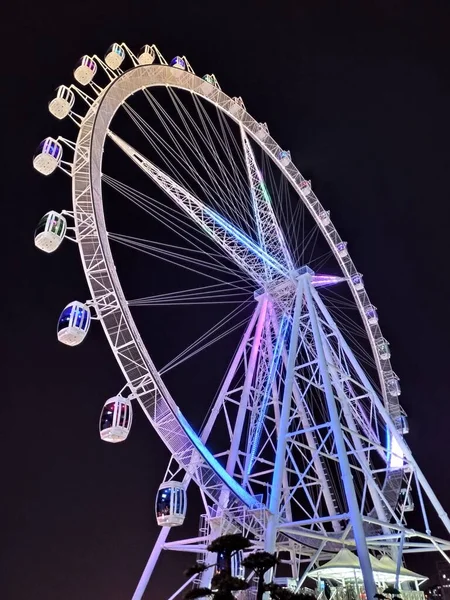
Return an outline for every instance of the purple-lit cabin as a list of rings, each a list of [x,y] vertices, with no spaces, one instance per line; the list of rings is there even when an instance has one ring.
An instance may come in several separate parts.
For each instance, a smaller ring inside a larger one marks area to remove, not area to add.
[[[365,308],[365,312],[368,322],[370,325],[374,325],[378,323],[378,316],[376,308],[372,305],[370,305]]]
[[[97,65],[95,61],[90,57],[88,55],[84,55],[78,62],[75,68],[74,73],[74,77],[76,81],[82,85],[87,85],[91,82],[97,71]]]
[[[50,137],[46,137],[39,145],[33,159],[33,167],[42,174],[47,175],[51,174],[57,168],[61,161],[63,152],[61,144],[56,140]]]
[[[338,255],[342,258],[346,257],[348,255],[347,242],[343,241],[342,241],[337,244],[336,245],[336,249],[338,253]]]
[[[175,56],[170,62],[170,66],[177,69],[182,70],[186,70],[186,64],[185,60],[181,57],[179,56]]]

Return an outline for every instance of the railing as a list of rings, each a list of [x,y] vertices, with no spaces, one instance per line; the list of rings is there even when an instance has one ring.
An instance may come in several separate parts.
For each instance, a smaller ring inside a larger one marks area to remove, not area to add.
[[[357,591],[354,585],[347,585],[349,586],[330,587],[327,595],[324,590],[316,593],[316,600],[366,600],[365,590],[361,585]],[[424,592],[420,591],[406,590],[401,590],[401,600],[425,600]],[[379,588],[378,592],[383,593],[383,588]]]

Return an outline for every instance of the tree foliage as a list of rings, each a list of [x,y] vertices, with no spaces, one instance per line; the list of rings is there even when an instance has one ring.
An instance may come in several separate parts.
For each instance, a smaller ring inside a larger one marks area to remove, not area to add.
[[[184,571],[184,575],[189,578],[196,574],[202,573],[204,571],[209,567],[200,563],[196,562],[194,565],[188,568]]]
[[[249,555],[242,561],[242,565],[250,569],[255,572],[264,574],[278,563],[277,557],[273,554],[263,551],[258,551],[260,552],[255,552]]]
[[[214,575],[211,581],[211,587],[217,590],[222,591],[238,591],[247,589],[250,585],[243,579],[231,576],[227,573],[222,572]]]
[[[211,543],[207,548],[208,552],[219,553],[223,553],[229,555],[240,550],[244,550],[249,548],[251,546],[251,542],[241,534],[228,534],[219,537],[212,541]]]
[[[392,586],[388,586],[383,592],[383,594],[388,594],[392,596],[397,596],[402,593],[396,588]]]
[[[217,538],[207,547],[207,551],[220,555],[216,564],[206,565],[197,563],[185,571],[185,575],[189,577],[202,572],[211,567],[216,567],[216,571],[211,580],[211,588],[196,588],[186,593],[185,600],[193,600],[210,597],[214,600],[235,600],[234,592],[249,589],[249,585],[244,579],[232,576],[231,570],[232,556],[236,553],[251,547],[251,542],[240,534],[228,534]],[[272,600],[311,600],[310,596],[303,594],[297,594],[287,589],[273,583],[267,584],[263,581],[265,574],[276,566],[279,562],[276,555],[263,551],[259,551],[248,555],[242,562],[243,566],[254,572],[258,579],[257,590],[257,600],[261,600],[265,591],[269,592]],[[226,565],[224,569],[222,565],[224,557]],[[376,600],[383,600],[382,597]]]
[[[310,600],[315,597],[304,593],[296,593],[288,589],[273,583],[264,586],[267,591],[269,591],[272,600]]]
[[[214,593],[211,589],[207,588],[194,588],[187,592],[184,596],[185,600],[194,600],[200,598],[208,597],[214,595]]]

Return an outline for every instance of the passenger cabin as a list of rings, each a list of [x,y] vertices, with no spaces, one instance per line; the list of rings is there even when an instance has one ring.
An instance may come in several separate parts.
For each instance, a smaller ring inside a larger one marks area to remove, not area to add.
[[[215,85],[216,81],[214,76],[210,74],[205,74],[202,78],[205,82],[211,84],[211,85]]]
[[[376,346],[379,357],[383,360],[388,360],[391,356],[390,350],[389,347],[389,343],[384,339],[380,339],[382,340],[377,341]]]
[[[287,166],[291,161],[291,155],[289,151],[287,151],[281,150],[278,157],[280,161],[283,166]]]
[[[149,45],[144,45],[141,49],[138,57],[138,61],[140,65],[148,65],[153,64],[153,63],[155,59],[155,50]]]
[[[74,346],[80,344],[85,338],[90,326],[91,316],[89,307],[82,303],[77,301],[74,301],[67,305],[61,314],[58,321],[57,332],[58,339],[60,342],[70,346]]]
[[[256,132],[256,136],[259,140],[263,141],[269,136],[269,132],[268,128],[267,123],[259,123],[260,126]]]
[[[44,175],[48,175],[54,172],[61,162],[63,152],[61,144],[56,140],[50,137],[46,137],[39,145],[33,159],[33,167],[39,172]]]
[[[183,483],[175,481],[169,481],[162,483],[157,493],[155,510],[158,525],[171,527],[182,525],[186,516],[187,506],[186,490]]]
[[[402,435],[407,435],[409,432],[409,426],[408,419],[406,415],[400,415],[394,419],[394,424],[395,422],[396,429],[402,433]]]
[[[41,250],[48,253],[54,252],[60,245],[65,235],[67,227],[67,223],[64,216],[54,211],[50,211],[41,218],[35,231],[34,242],[36,247]]]
[[[127,438],[131,428],[133,413],[130,399],[120,396],[116,396],[106,401],[100,417],[99,428],[100,436],[103,441],[114,443],[122,442]]]
[[[75,95],[73,91],[66,86],[62,85],[57,88],[55,98],[52,99],[49,104],[49,112],[58,119],[62,119],[69,115],[72,108],[73,108],[75,101]]]
[[[202,77],[203,81],[200,86],[200,88],[201,92],[208,96],[209,95],[213,93],[215,87],[217,87],[216,84],[216,80],[214,76],[209,74],[207,74]]]
[[[243,101],[241,97],[234,97],[231,99],[232,103],[229,108],[229,112],[234,116],[238,118],[240,118],[242,114],[245,110],[245,106]]]
[[[322,223],[324,226],[328,226],[331,222],[330,213],[330,211],[326,211],[324,210],[319,213],[319,219]]]
[[[348,242],[342,241],[337,244],[336,245],[336,249],[338,253],[339,257],[344,258],[349,255],[348,254],[347,243]]]
[[[175,56],[170,62],[170,66],[174,68],[182,71],[186,70],[186,64],[185,60],[181,57],[179,56]]]
[[[104,59],[107,66],[113,70],[115,70],[119,68],[125,58],[125,50],[120,44],[114,43],[108,49],[105,55]]]
[[[400,386],[399,379],[394,373],[392,373],[387,376],[385,380],[386,390],[389,395],[394,396],[398,396],[401,394],[401,390]]]
[[[370,325],[374,325],[378,323],[378,316],[376,308],[372,305],[370,305],[365,308],[365,312],[368,322]]]
[[[351,279],[355,289],[358,291],[364,290],[364,286],[363,277],[360,273],[357,273],[353,275]]]
[[[400,493],[400,502],[402,503],[404,512],[412,512],[414,509],[414,502],[411,490],[408,491],[407,488],[403,488]]]
[[[82,85],[87,85],[91,82],[97,71],[97,65],[95,61],[90,57],[88,55],[84,55],[78,62],[75,68],[74,73],[74,77],[76,81]]]
[[[302,193],[307,196],[311,193],[312,190],[311,185],[311,181],[303,180],[300,184],[300,188]]]

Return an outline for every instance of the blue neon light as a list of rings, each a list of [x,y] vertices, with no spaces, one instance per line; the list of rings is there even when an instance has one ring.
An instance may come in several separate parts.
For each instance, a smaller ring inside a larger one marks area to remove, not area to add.
[[[244,233],[239,230],[209,207],[204,207],[205,213],[213,219],[217,223],[221,225],[225,231],[229,233],[250,250],[264,262],[282,274],[287,276],[287,270],[282,265],[266,252]]]
[[[253,496],[247,492],[231,477],[217,460],[206,447],[192,428],[180,411],[179,410],[177,416],[180,423],[188,436],[204,459],[231,491],[250,508],[256,508],[259,504]]]
[[[250,454],[250,459],[248,465],[247,475],[249,475],[254,465],[256,453],[258,449],[264,421],[270,397],[272,385],[279,367],[280,360],[284,342],[287,332],[289,323],[288,319],[285,315],[282,319],[272,358],[268,376],[266,383],[263,397],[258,414],[258,419],[256,424],[255,433],[253,437]]]

